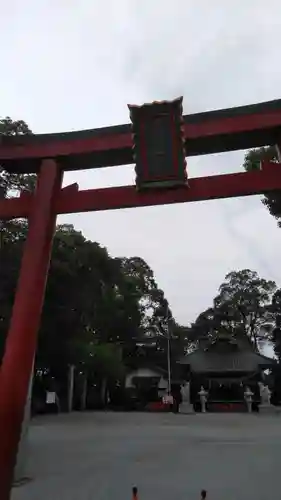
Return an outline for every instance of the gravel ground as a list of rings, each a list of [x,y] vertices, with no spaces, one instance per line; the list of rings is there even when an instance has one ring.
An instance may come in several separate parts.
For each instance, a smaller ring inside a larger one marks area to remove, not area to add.
[[[32,480],[26,484],[13,489],[12,500],[131,500],[131,487],[136,484],[139,488],[139,500],[177,500],[200,499],[200,489],[208,490],[208,499],[223,500],[263,500],[280,497],[281,427],[281,416],[271,415],[223,414],[201,414],[191,415],[124,413],[74,413],[70,415],[42,417],[35,420],[30,427],[30,458],[28,469]]]

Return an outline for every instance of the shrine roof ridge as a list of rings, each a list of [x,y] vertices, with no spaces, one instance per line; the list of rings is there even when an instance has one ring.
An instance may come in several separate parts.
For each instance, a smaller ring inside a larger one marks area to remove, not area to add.
[[[0,163],[2,167],[11,172],[30,173],[38,172],[42,158],[57,158],[64,170],[68,171],[130,164],[134,163],[132,149],[133,144],[131,124],[113,126],[86,130],[57,133],[27,135],[14,137],[0,136]],[[280,140],[281,124],[281,98],[271,101],[249,105],[190,114],[183,117],[186,142],[185,146],[187,156],[194,156],[276,144]]]

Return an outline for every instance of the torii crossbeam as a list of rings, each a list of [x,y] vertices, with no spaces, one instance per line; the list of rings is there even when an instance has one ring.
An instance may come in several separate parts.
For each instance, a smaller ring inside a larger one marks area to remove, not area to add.
[[[35,194],[22,193],[20,197],[0,200],[0,219],[24,217],[29,219],[29,230],[25,247],[4,357],[0,372],[0,494],[1,500],[9,499],[26,397],[35,351],[56,220],[58,214],[169,204],[259,194],[281,189],[281,164],[265,162],[259,170],[191,179],[187,178],[184,157],[272,145],[280,146],[281,118],[281,100],[235,108],[183,116],[181,112],[181,99],[170,103],[155,103],[141,107],[130,106],[133,125],[124,125],[77,132],[0,138],[0,165],[9,172],[39,174]],[[63,171],[69,171],[130,164],[136,162],[137,186],[128,186],[80,191],[77,184],[62,189]]]

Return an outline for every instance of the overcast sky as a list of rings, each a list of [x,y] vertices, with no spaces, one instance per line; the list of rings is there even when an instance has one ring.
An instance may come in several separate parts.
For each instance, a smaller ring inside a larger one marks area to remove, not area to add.
[[[281,97],[280,47],[281,43],[281,0],[164,0],[24,0],[1,1],[1,39],[0,116],[8,115],[15,119],[24,119],[35,133],[75,130],[129,122],[127,103],[140,103],[183,96],[185,113],[249,104]],[[213,201],[190,204],[75,215],[60,218],[60,222],[73,223],[86,237],[105,245],[113,256],[142,256],[153,269],[159,286],[163,288],[177,320],[183,324],[195,319],[197,314],[210,305],[225,274],[232,270],[248,268],[258,271],[263,277],[274,279],[281,285],[280,253],[281,249],[281,231],[262,205],[259,197]],[[65,185],[77,181],[82,188],[130,184],[134,182],[133,166],[78,172],[65,175]],[[188,159],[189,176],[194,176],[236,171],[241,168],[244,152],[238,152]]]

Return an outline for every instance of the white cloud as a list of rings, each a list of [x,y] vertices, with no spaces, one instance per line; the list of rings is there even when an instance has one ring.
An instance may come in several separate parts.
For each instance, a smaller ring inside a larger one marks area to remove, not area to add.
[[[185,111],[191,112],[250,103],[280,97],[281,79],[278,62],[281,37],[280,3],[276,0],[248,2],[240,0],[215,0],[159,2],[124,0],[82,0],[78,3],[70,0],[20,1],[12,0],[1,7],[1,67],[0,92],[1,114],[25,119],[36,133],[86,128],[128,122],[127,104],[184,95]],[[187,322],[209,304],[225,274],[232,269],[253,268],[264,276],[281,280],[278,262],[281,234],[273,220],[262,206],[258,197],[241,199],[70,216],[61,219],[72,221],[90,237],[107,246],[113,255],[142,255],[153,268],[160,286],[164,289],[179,321]],[[78,181],[81,187],[128,184],[133,182],[134,176],[132,167],[66,174],[66,183]],[[191,159],[187,162],[191,176],[238,170],[244,157],[242,152]]]

